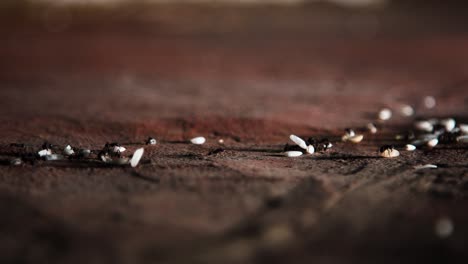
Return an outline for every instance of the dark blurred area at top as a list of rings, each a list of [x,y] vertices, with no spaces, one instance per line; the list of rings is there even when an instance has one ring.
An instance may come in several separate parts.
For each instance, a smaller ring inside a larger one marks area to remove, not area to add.
[[[265,35],[272,36],[294,36],[318,38],[329,36],[342,36],[373,37],[393,35],[402,36],[409,36],[429,34],[453,34],[466,33],[468,2],[464,1],[409,0],[353,0],[293,1],[289,0],[259,1],[254,4],[241,1],[226,0],[193,2],[167,1],[163,3],[157,0],[149,1],[96,1],[74,0],[70,1],[52,0],[3,0],[0,4],[0,31],[20,33],[24,28],[31,33],[31,29],[37,29],[36,33],[45,32],[54,33],[67,32],[123,32],[135,34],[166,35],[205,35],[230,34],[256,37]]]

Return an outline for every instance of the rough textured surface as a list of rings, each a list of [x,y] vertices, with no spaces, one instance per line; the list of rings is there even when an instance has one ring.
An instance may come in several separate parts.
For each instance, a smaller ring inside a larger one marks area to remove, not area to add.
[[[439,262],[466,255],[468,173],[466,144],[448,144],[412,152],[403,151],[398,159],[378,159],[377,150],[382,144],[395,143],[394,135],[409,130],[412,120],[395,113],[391,121],[380,124],[377,136],[366,133],[364,141],[357,145],[339,142],[345,127],[364,128],[384,105],[397,110],[401,102],[414,105],[419,116],[456,117],[458,121],[468,122],[467,94],[468,38],[458,24],[451,24],[446,19],[431,30],[415,22],[434,13],[415,14],[409,10],[362,14],[356,17],[378,17],[379,26],[370,30],[365,23],[353,31],[339,30],[350,21],[342,19],[342,11],[330,14],[328,27],[319,24],[322,19],[307,14],[325,14],[307,9],[252,8],[236,15],[232,9],[172,9],[168,7],[151,11],[137,9],[125,12],[107,11],[106,20],[88,10],[87,16],[79,16],[83,10],[71,10],[72,17],[58,11],[51,21],[68,21],[65,27],[51,27],[51,22],[38,22],[36,15],[4,16],[0,49],[0,145],[0,233],[1,263],[303,263],[307,261],[330,263]],[[34,162],[15,167],[8,162],[14,157],[37,151],[44,141],[98,150],[107,142],[120,142],[131,152],[141,145],[149,135],[159,140],[156,146],[146,146],[142,163],[138,168],[110,167],[95,161]],[[301,136],[328,137],[334,144],[332,151],[293,159],[284,157],[281,152],[291,133]],[[449,217],[454,225],[454,234],[444,239],[437,237],[433,228],[441,217]],[[422,108],[422,96],[429,94],[437,97],[437,108],[430,110]],[[180,142],[199,135],[207,137],[206,145],[196,146]],[[209,26],[210,18],[200,21],[203,11],[224,18],[220,24]],[[439,169],[414,171],[413,166],[428,163],[439,164]],[[10,144],[23,143],[24,147]]]

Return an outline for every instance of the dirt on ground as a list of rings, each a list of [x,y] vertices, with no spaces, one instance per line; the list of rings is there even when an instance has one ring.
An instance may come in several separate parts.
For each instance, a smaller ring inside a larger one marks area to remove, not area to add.
[[[405,9],[349,11],[327,7],[315,8],[253,7],[175,7],[90,10],[46,8],[42,6],[6,12],[2,19],[0,49],[0,263],[405,263],[462,261],[466,255],[468,176],[468,145],[452,142],[410,152],[401,148],[408,142],[394,137],[412,130],[415,118],[455,118],[459,123],[468,122],[468,37],[458,17],[426,10]],[[108,142],[118,142],[128,149],[123,154],[129,156],[136,148],[145,147],[145,153],[138,167],[107,165],[97,159],[46,161],[31,157],[46,140],[56,146],[57,153],[66,145],[98,151]],[[327,138],[334,144],[330,150],[296,158],[285,157],[283,151],[291,133],[303,137]],[[393,144],[400,149],[400,157],[387,159],[379,157],[378,148],[386,144]],[[365,136],[361,143],[342,142],[341,137],[348,126]],[[393,118],[384,122],[376,120],[378,111],[385,107],[393,109]],[[416,116],[405,117],[398,110],[405,104],[413,105]],[[422,100],[428,95],[436,97],[436,108],[426,109]],[[196,136],[205,136],[208,142],[195,146],[186,142]],[[366,128],[368,122],[375,122],[379,131],[372,135]],[[414,165],[435,164],[437,169],[415,170]],[[12,166],[10,160],[23,156],[23,165]],[[148,137],[157,138],[157,145],[144,145]]]

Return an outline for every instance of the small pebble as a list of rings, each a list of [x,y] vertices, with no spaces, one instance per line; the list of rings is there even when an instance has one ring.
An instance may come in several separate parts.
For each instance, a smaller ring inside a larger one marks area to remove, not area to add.
[[[459,124],[460,131],[464,134],[468,134],[468,124]]]
[[[400,155],[399,151],[394,148],[395,147],[388,145],[384,145],[386,146],[382,146],[379,150],[380,156],[386,158],[392,158],[397,157]]]
[[[400,111],[403,116],[407,116],[408,117],[413,115],[414,113],[414,108],[409,105],[403,105],[400,109]]]
[[[15,158],[11,160],[10,163],[10,164],[14,166],[18,166],[22,164],[23,163],[21,158]]]
[[[127,150],[126,149],[126,148],[122,146],[118,145],[117,145],[113,147],[112,151],[115,153],[121,153]]]
[[[147,145],[155,145],[157,144],[157,140],[155,138],[149,137],[146,142]]]
[[[299,137],[295,135],[291,134],[290,136],[290,140],[292,141],[300,147],[307,150],[308,147],[306,142],[302,139]]]
[[[427,145],[430,147],[435,147],[438,143],[439,142],[437,138],[435,138],[430,140],[427,142]]]
[[[398,140],[402,140],[406,138],[406,136],[401,134],[399,134],[395,136],[395,139]]]
[[[453,231],[454,231],[454,227],[453,223],[451,219],[446,217],[441,217],[443,218],[438,219],[435,224],[435,233],[438,237],[443,239],[447,238],[452,235]]]
[[[351,129],[347,128],[346,130],[345,128],[345,135],[342,136],[342,140],[343,142],[350,141],[354,143],[358,143],[363,140],[363,135],[359,134],[355,134],[355,132]]]
[[[427,164],[423,165],[420,165],[414,166],[414,169],[418,170],[425,169],[437,169],[438,167],[437,165],[431,164]]]
[[[307,146],[306,150],[308,154],[313,154],[315,151],[315,149],[313,145],[308,145],[310,146]]]
[[[364,136],[362,134],[358,134],[350,137],[348,137],[343,141],[349,141],[353,143],[358,143],[362,141]]]
[[[416,146],[415,146],[411,144],[407,144],[405,147],[406,150],[408,151],[412,151],[416,150]]]
[[[455,128],[456,124],[456,121],[452,118],[446,118],[448,119],[444,119],[440,121],[440,124],[444,126],[446,131],[450,132],[451,131]]]
[[[285,155],[288,157],[298,157],[303,155],[304,154],[300,151],[289,151],[285,152]]]
[[[464,143],[468,143],[468,135],[462,135],[464,136],[459,136],[456,138],[457,142]]]
[[[196,137],[191,139],[190,142],[193,144],[197,145],[201,145],[205,143],[206,142],[206,138],[204,137],[203,137],[199,136],[201,137]]]
[[[70,145],[67,145],[64,149],[64,151],[63,151],[66,156],[70,156],[74,154],[75,153],[73,149]]]
[[[435,107],[436,105],[436,101],[434,97],[432,96],[426,96],[424,99],[424,106],[429,109],[431,109]]]
[[[380,111],[378,115],[378,118],[383,121],[388,120],[392,117],[392,113],[390,109],[386,108],[385,108],[381,110]]]
[[[377,127],[372,123],[368,123],[367,125],[367,129],[371,132],[370,133],[374,134],[377,133]]]
[[[134,153],[130,161],[131,168],[132,167],[136,167],[139,163],[144,153],[144,148],[138,148]]]
[[[51,149],[43,149],[39,151],[38,154],[40,157],[44,157],[48,155],[51,155],[52,153]]]
[[[420,121],[418,121],[414,123],[415,128],[421,131],[431,132],[433,129],[433,124],[431,122],[424,120]]]

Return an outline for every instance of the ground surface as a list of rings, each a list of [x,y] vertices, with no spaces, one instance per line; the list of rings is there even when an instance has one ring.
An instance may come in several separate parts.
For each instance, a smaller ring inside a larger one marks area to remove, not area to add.
[[[468,38],[455,16],[443,19],[430,13],[368,11],[360,14],[338,12],[329,14],[308,9],[190,9],[165,7],[150,12],[144,9],[110,10],[94,13],[86,10],[26,12],[16,15],[3,16],[0,47],[0,159],[0,263],[303,263],[307,261],[326,263],[439,262],[466,255],[468,172],[466,145],[439,145],[434,149],[405,152],[397,159],[380,159],[376,151],[381,144],[395,143],[394,134],[408,130],[412,120],[398,115],[381,127],[377,135],[365,134],[365,140],[358,145],[339,142],[344,127],[363,128],[384,105],[396,109],[402,103],[414,104],[419,116],[453,117],[468,122]],[[17,167],[9,165],[9,159],[22,154],[36,151],[45,140],[55,144],[99,149],[107,142],[119,141],[131,151],[142,145],[148,135],[159,139],[157,146],[147,147],[142,163],[137,169],[104,166],[97,162],[38,162]],[[293,159],[282,156],[281,151],[291,133],[303,136],[324,136],[333,140],[334,148],[329,152]],[[442,239],[434,233],[435,223],[444,216],[452,220],[455,230],[450,237]],[[200,134],[209,140],[202,147],[179,142]],[[424,94],[437,97],[437,108],[430,110],[421,107]],[[413,165],[436,163],[439,169],[415,171]],[[209,153],[220,147],[224,152]],[[22,142],[26,147],[10,146]]]

